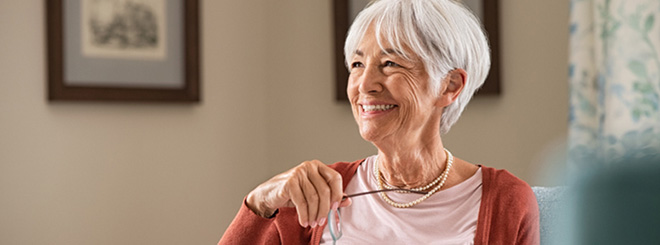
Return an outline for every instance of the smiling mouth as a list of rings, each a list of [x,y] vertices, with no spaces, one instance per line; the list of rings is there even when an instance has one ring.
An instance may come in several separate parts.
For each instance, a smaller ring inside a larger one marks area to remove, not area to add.
[[[396,105],[391,105],[391,104],[389,105],[361,105],[362,108],[364,112],[385,111],[396,107]]]

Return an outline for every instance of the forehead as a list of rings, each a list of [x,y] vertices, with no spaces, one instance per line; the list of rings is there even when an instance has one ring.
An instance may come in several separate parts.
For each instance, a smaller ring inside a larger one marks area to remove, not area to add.
[[[395,37],[391,35],[387,35],[380,30],[377,30],[372,23],[365,31],[360,39],[356,49],[354,55],[362,56],[366,54],[373,55],[398,56],[411,61],[418,60],[418,56],[411,50],[404,39]]]

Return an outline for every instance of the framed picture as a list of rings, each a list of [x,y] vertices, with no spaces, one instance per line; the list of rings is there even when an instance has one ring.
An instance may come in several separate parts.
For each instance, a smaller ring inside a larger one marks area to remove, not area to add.
[[[335,98],[339,101],[347,101],[346,88],[348,81],[348,72],[344,63],[344,52],[343,48],[347,32],[350,25],[359,12],[371,1],[369,0],[334,0],[334,15],[335,57],[335,71],[336,75],[335,88]],[[463,3],[475,13],[481,20],[489,40],[491,51],[491,69],[482,88],[477,93],[477,95],[488,94],[501,94],[500,77],[499,46],[499,10],[498,6],[499,0],[463,0]]]
[[[82,101],[149,101],[194,102],[200,101],[198,0],[45,0],[47,9],[48,87],[48,99],[52,101],[65,101],[69,100]]]

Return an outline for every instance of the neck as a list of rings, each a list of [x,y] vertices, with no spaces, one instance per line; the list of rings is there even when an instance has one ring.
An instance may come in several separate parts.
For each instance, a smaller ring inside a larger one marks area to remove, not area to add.
[[[378,167],[385,181],[391,185],[403,188],[415,188],[427,185],[442,174],[446,166],[447,156],[445,152],[439,136],[432,138],[432,139],[412,144],[386,144],[389,145],[397,145],[397,148],[379,148]]]

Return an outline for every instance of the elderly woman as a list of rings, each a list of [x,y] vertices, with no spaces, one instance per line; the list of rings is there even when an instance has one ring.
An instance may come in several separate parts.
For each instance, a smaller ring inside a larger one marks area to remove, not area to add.
[[[489,48],[481,27],[474,15],[459,3],[449,0],[381,0],[373,3],[359,14],[350,29],[345,45],[345,54],[350,74],[347,92],[361,136],[377,148],[378,154],[351,163],[341,162],[330,165],[317,161],[307,161],[265,182],[249,193],[236,217],[221,239],[220,244],[316,244],[337,241],[348,244],[539,244],[538,207],[533,193],[528,185],[508,172],[470,163],[455,157],[444,147],[441,137],[456,121],[477,88],[483,84],[490,65]],[[377,194],[346,198],[350,194],[381,190]]]

